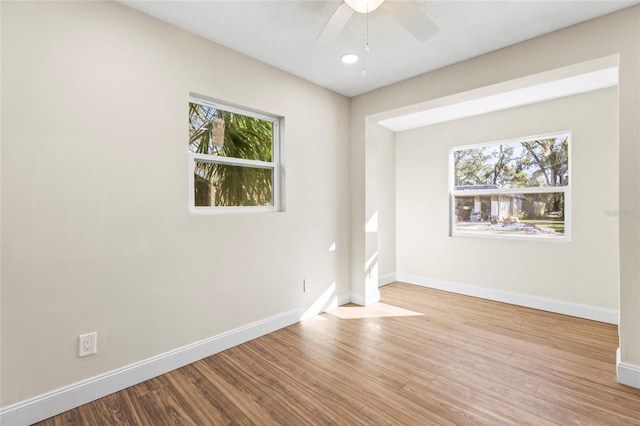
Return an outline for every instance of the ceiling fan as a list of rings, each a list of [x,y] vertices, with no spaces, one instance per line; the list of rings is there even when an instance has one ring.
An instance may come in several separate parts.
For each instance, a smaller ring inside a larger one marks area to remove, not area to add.
[[[372,12],[381,6],[402,25],[410,33],[419,41],[423,42],[435,35],[440,30],[432,20],[424,14],[416,2],[412,0],[402,1],[368,0],[344,0],[338,7],[329,20],[322,31],[316,39],[312,47],[318,45],[329,43],[334,41],[345,26],[354,12],[365,14]]]

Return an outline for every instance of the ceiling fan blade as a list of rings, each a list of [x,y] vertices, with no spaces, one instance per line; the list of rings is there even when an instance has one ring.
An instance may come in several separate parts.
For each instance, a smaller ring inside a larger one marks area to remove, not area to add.
[[[423,12],[415,1],[386,1],[382,6],[420,42],[423,42],[432,37],[439,31],[439,27],[427,16]]]
[[[355,11],[345,3],[343,1],[338,7],[314,42],[312,48],[316,46],[334,42],[340,32],[344,27]]]

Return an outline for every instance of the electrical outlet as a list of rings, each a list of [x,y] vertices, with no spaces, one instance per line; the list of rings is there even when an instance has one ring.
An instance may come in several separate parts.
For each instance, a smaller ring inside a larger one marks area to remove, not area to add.
[[[81,357],[96,353],[97,351],[97,332],[87,333],[88,334],[79,335],[79,345],[78,356]]]
[[[304,279],[303,282],[303,292],[307,292],[310,291],[310,279]]]

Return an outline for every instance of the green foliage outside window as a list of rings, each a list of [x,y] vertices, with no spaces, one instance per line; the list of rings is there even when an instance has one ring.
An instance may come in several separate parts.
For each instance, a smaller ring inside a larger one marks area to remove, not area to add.
[[[189,103],[189,150],[195,153],[249,160],[273,162],[273,138],[274,126],[272,122],[195,103]],[[203,161],[196,161],[194,174],[195,188],[195,206],[270,206],[274,204],[273,194],[274,170],[270,168],[265,168],[241,165],[234,165]],[[214,143],[214,123],[216,119],[223,120],[224,124],[223,144],[219,146]]]
[[[459,188],[489,185],[499,188],[552,187],[562,187],[569,185],[569,157],[568,136],[530,140],[463,149],[453,151],[455,187]],[[537,194],[538,202],[545,202],[546,208],[545,214],[554,213],[564,217],[564,205],[562,193]],[[534,197],[529,194],[528,198]]]
[[[563,137],[543,139],[465,149],[454,150],[455,186],[484,185],[495,185],[501,188],[542,187],[564,186],[568,185],[568,137]]]

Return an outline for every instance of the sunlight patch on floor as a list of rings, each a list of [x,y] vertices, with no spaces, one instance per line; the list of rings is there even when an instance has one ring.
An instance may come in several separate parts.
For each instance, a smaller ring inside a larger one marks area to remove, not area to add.
[[[420,316],[425,314],[412,311],[383,303],[377,303],[367,306],[360,306],[351,304],[338,307],[327,311],[326,313],[342,319],[378,318],[385,317],[412,316]]]

